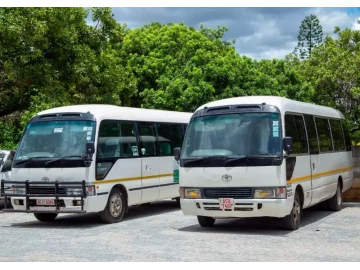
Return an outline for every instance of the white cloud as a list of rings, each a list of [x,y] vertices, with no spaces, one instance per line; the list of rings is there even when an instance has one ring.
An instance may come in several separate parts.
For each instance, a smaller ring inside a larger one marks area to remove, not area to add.
[[[360,17],[358,18],[353,22],[352,27],[353,30],[359,30],[360,32]]]

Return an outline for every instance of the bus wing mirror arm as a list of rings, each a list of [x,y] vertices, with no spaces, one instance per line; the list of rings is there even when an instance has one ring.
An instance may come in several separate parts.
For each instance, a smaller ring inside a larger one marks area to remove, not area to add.
[[[180,159],[181,152],[181,148],[179,147],[175,148],[174,149],[174,157],[176,161],[179,161]]]
[[[94,142],[87,142],[86,145],[86,153],[89,155],[91,155],[95,153],[95,149]]]
[[[292,137],[284,137],[283,140],[283,150],[287,152],[289,152],[293,151],[293,146]]]

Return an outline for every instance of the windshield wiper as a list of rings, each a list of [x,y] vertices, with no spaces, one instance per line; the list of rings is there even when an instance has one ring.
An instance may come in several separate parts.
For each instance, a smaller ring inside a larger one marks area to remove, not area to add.
[[[81,155],[73,155],[69,156],[66,156],[56,159],[48,161],[43,165],[47,166],[58,161],[62,161],[66,160],[70,158],[75,158],[75,157],[84,159],[83,158],[83,156]]]
[[[234,158],[230,158],[225,161],[225,165],[227,165],[234,162],[238,161],[245,160],[248,162],[250,159],[259,158],[280,158],[280,156],[279,155],[275,155],[266,153],[260,153],[258,154],[245,155],[238,157]]]
[[[33,160],[43,158],[50,158],[46,156],[41,156],[39,157],[34,157],[22,160],[17,160],[13,161],[15,162],[15,165],[17,165],[29,162],[31,163]]]
[[[202,162],[206,163],[210,160],[215,159],[225,159],[229,157],[221,155],[217,155],[215,156],[206,156],[198,158],[194,158],[189,160],[184,160],[184,163],[189,164],[200,162]]]

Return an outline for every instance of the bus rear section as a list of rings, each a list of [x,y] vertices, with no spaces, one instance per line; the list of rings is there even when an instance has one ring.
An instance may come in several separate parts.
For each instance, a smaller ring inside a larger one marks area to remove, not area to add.
[[[184,214],[197,216],[199,224],[204,227],[213,226],[217,218],[252,217],[274,217],[281,218],[285,227],[293,230],[299,228],[302,210],[317,203],[324,202],[333,210],[337,211],[341,209],[341,193],[350,188],[352,180],[351,153],[346,150],[345,136],[340,119],[342,115],[329,108],[329,114],[333,113],[333,117],[339,122],[334,122],[327,119],[316,122],[316,116],[310,115],[314,125],[306,125],[304,113],[317,112],[321,114],[321,110],[316,111],[313,106],[300,103],[281,98],[242,97],[215,102],[201,107],[194,113],[188,127],[182,149],[175,150],[175,157],[179,164],[181,207]],[[300,117],[295,119],[285,116],[289,110],[299,111],[294,114]],[[328,145],[326,151],[322,147],[326,137]],[[310,152],[311,144],[318,152]],[[315,131],[311,130],[315,126]]]

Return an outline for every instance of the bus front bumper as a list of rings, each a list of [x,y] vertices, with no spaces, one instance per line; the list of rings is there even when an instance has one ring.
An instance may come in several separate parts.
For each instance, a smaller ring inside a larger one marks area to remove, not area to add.
[[[105,208],[107,201],[107,193],[103,193],[102,196],[91,196],[87,195],[85,181],[77,182],[56,182],[52,183],[34,182],[27,181],[25,182],[9,181],[1,180],[1,194],[5,199],[5,205],[4,212],[43,213],[76,213],[97,212],[101,211]],[[78,188],[81,192],[75,195],[65,193],[63,192],[69,188],[70,189]],[[12,191],[7,187],[12,185],[21,187],[22,192],[16,194],[16,192]],[[8,199],[11,203],[11,207],[9,204]],[[50,189],[55,192],[49,192]]]
[[[218,199],[181,199],[180,201],[182,210],[185,215],[206,216],[216,218],[245,217],[276,217],[280,218],[289,215],[291,211],[293,202],[293,198],[281,199],[234,199],[234,210],[220,210],[220,204]]]

